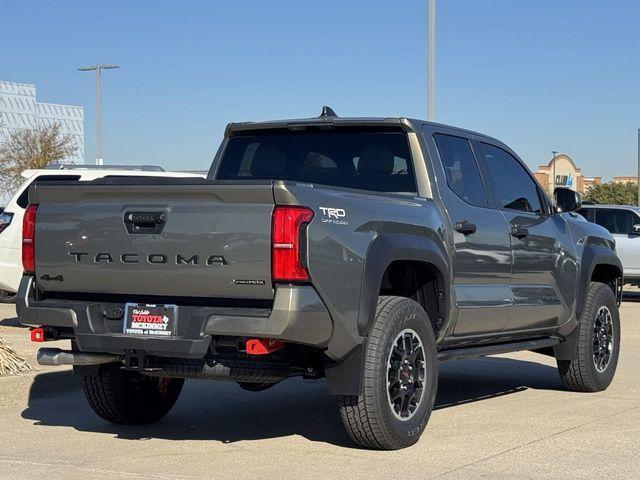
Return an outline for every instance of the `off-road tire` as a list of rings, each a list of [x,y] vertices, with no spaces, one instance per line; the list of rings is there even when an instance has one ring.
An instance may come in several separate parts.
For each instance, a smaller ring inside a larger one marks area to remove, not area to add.
[[[620,324],[619,313],[615,295],[609,286],[602,283],[592,282],[587,293],[585,306],[580,318],[577,333],[577,350],[576,358],[572,360],[557,360],[558,369],[562,383],[569,390],[579,392],[594,392],[601,391],[607,388],[613,379],[618,362],[620,346]],[[601,307],[606,307],[611,315],[613,330],[613,336],[611,356],[603,372],[597,370],[594,360],[594,328],[597,314]]]
[[[104,419],[115,424],[134,425],[152,423],[164,417],[171,409],[177,400],[184,383],[184,379],[146,376],[135,372],[121,370],[115,365],[102,366],[98,376],[83,376],[81,380],[82,387],[89,404],[95,413]]]
[[[362,386],[362,393],[357,396],[342,396],[339,400],[339,408],[342,421],[351,439],[362,447],[374,449],[393,450],[410,446],[417,442],[425,428],[434,405],[437,386],[437,356],[435,336],[427,314],[418,303],[405,297],[381,296],[378,300],[374,323],[365,344]],[[387,394],[389,369],[388,365],[390,352],[398,335],[408,329],[417,334],[422,344],[424,355],[424,365],[423,392],[420,400],[411,417],[405,420],[398,419],[393,411]]]

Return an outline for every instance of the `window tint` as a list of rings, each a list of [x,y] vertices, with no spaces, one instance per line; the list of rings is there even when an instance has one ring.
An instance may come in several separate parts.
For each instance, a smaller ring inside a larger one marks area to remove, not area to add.
[[[260,180],[288,180],[383,192],[416,193],[416,185],[406,133],[398,131],[378,131],[346,129],[334,129],[329,131],[263,131],[237,135],[231,138],[223,154],[216,178],[230,180],[237,179]]]
[[[487,175],[496,202],[500,208],[505,209],[536,213],[543,213],[537,184],[521,164],[514,157],[504,150],[485,143],[478,143],[478,153]]]
[[[441,134],[435,134],[434,136],[443,165],[448,185],[456,194],[468,203],[475,205],[482,206],[486,206],[486,196],[476,160],[468,140],[460,137]]]
[[[33,180],[25,190],[21,193],[16,202],[18,206],[24,209],[28,206],[28,193],[30,188],[36,181],[40,182],[45,181],[75,181],[81,178],[79,175],[40,175]]]
[[[611,234],[631,234],[633,225],[640,223],[639,219],[633,212],[625,210],[609,209],[604,209],[597,209],[595,222],[607,229]]]
[[[591,208],[582,208],[577,212],[590,222],[594,222],[594,212],[595,210]]]

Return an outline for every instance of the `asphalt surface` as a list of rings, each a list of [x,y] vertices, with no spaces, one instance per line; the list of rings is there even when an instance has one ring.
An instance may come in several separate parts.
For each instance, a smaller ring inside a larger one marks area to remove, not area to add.
[[[37,368],[33,373],[16,377],[0,377],[0,479],[94,479],[329,478],[410,478],[565,479],[576,478],[638,479],[640,474],[640,293],[628,295],[622,307],[622,352],[616,377],[608,391],[595,394],[578,394],[562,390],[553,359],[529,352],[489,358],[451,362],[442,365],[436,407],[426,431],[416,446],[397,452],[362,451],[351,444],[338,418],[336,400],[327,394],[325,383],[290,379],[265,392],[247,393],[231,382],[189,381],[173,411],[157,425],[131,427],[112,425],[95,416],[86,403],[76,378],[66,368]],[[17,326],[14,308],[0,305],[0,334],[35,364],[36,345],[26,342],[27,331]]]

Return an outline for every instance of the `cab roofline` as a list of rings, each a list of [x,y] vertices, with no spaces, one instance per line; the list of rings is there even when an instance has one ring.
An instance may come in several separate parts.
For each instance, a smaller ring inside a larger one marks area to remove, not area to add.
[[[269,121],[229,123],[225,131],[225,137],[231,137],[238,133],[263,130],[301,130],[307,128],[313,128],[317,129],[339,127],[383,127],[388,126],[401,128],[407,132],[419,133],[423,125],[444,128],[450,131],[472,136],[489,139],[498,143],[503,144],[502,142],[488,135],[459,127],[417,119],[402,117],[345,117],[321,116],[312,118],[273,120]]]
[[[405,129],[413,130],[412,126],[406,119],[400,118],[351,117],[317,117],[316,118],[273,120],[274,121],[230,123],[228,124],[225,133],[226,136],[232,136],[236,133],[260,130],[300,130],[308,128],[314,128],[318,129],[340,127],[376,127],[393,126]]]

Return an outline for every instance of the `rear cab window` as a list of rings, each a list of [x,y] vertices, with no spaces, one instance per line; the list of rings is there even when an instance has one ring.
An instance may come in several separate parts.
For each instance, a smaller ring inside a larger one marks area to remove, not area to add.
[[[280,129],[237,133],[230,138],[219,163],[215,177],[219,180],[285,180],[372,191],[412,194],[418,194],[407,134],[399,129],[373,129],[334,128],[329,130],[316,130],[308,129],[297,131]]]

